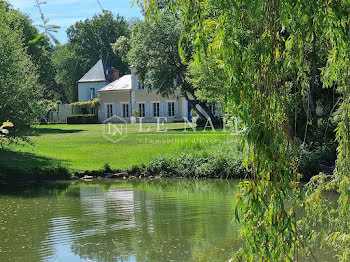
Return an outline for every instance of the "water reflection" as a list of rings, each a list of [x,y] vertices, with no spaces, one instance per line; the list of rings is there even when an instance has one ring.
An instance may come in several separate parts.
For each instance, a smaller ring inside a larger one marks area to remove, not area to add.
[[[134,180],[130,181],[110,181],[83,183],[63,183],[40,186],[27,186],[19,188],[0,188],[0,261],[176,261],[226,261],[241,246],[236,227],[232,220],[232,212],[231,208],[237,184],[233,181],[159,180],[147,181]]]

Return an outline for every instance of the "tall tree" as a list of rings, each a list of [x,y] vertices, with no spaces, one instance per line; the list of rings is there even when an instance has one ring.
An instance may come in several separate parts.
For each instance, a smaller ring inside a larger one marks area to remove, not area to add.
[[[129,36],[129,26],[126,20],[118,14],[115,18],[110,11],[104,10],[102,14],[96,15],[92,18],[84,21],[79,21],[67,29],[68,43],[58,48],[55,52],[53,60],[57,74],[56,79],[57,83],[64,89],[67,98],[71,103],[77,99],[76,83],[101,57],[111,66],[119,69],[121,74],[125,74],[128,70],[127,64],[122,61],[120,57],[114,54],[111,46],[120,36]]]
[[[27,53],[36,67],[39,75],[39,82],[42,87],[41,93],[41,97],[45,99],[51,99],[55,100],[59,98],[59,94],[60,90],[58,89],[54,79],[55,73],[53,64],[51,58],[51,56],[53,49],[52,45],[48,37],[43,34],[40,34],[37,28],[33,24],[32,20],[26,15],[17,10],[10,8],[9,4],[5,2],[1,1],[0,4],[1,8],[12,14],[9,16],[9,26],[13,29],[11,30],[21,31],[22,38],[22,42],[26,49],[25,49]]]
[[[166,10],[170,10],[180,17],[184,25],[184,37],[191,39],[196,51],[197,63],[201,62],[200,54],[217,50],[222,54],[223,63],[228,74],[228,101],[234,105],[234,113],[241,118],[247,128],[244,137],[249,149],[247,158],[244,164],[249,165],[254,179],[241,182],[235,202],[235,216],[242,225],[241,232],[246,244],[235,257],[240,261],[291,261],[298,260],[298,254],[302,249],[310,254],[309,244],[315,239],[320,240],[332,249],[339,261],[349,261],[350,218],[347,208],[350,202],[350,159],[349,140],[350,134],[349,115],[349,52],[350,4],[348,0],[314,0],[310,1],[278,0],[237,1],[222,0],[214,1],[177,0],[167,1],[150,0],[146,2],[149,11],[154,11],[159,15],[159,2],[166,5]],[[317,69],[317,46],[321,36],[327,39],[328,64],[323,71],[324,85],[331,87],[335,84],[343,100],[339,110],[337,136],[339,143],[336,176],[328,176],[321,174],[310,183],[311,192],[304,201],[299,199],[302,195],[298,184],[300,176],[297,172],[298,159],[292,137],[288,113],[290,105],[288,101],[293,90],[307,99],[308,109],[315,111],[314,104]],[[338,210],[324,210],[330,188],[340,193]],[[306,206],[307,216],[297,222],[296,209]],[[326,232],[321,240],[315,234],[314,227]]]
[[[178,90],[186,99],[202,118],[205,118],[204,114],[196,108],[197,104],[201,106],[211,118],[213,122],[217,122],[217,118],[212,113],[208,107],[206,101],[202,101],[197,97],[194,86],[187,80],[188,70],[188,65],[180,58],[178,46],[182,32],[182,24],[173,17],[169,15],[160,15],[158,20],[154,19],[151,20],[139,21],[133,25],[130,39],[128,44],[125,43],[125,38],[119,40],[115,46],[117,54],[125,54],[129,44],[130,48],[127,54],[127,61],[136,68],[138,76],[144,84],[153,88],[159,93],[165,96],[172,94]],[[191,49],[186,50],[188,57],[191,57]]]
[[[207,101],[211,103],[215,103],[219,102],[224,105],[226,94],[227,73],[224,69],[221,63],[221,60],[217,57],[213,55],[206,54],[202,54],[202,58],[201,63],[196,63],[191,61],[189,65],[189,73],[187,79],[192,84],[195,89],[195,93],[198,98],[203,101]]]
[[[67,44],[56,48],[52,56],[52,60],[55,66],[55,72],[56,70],[55,79],[57,83],[61,92],[61,101],[64,103],[70,103],[75,101],[77,97],[77,90],[76,85],[79,78],[75,73],[81,70],[80,66],[80,62],[76,55],[75,51],[73,46]]]
[[[10,135],[17,135],[23,131],[36,121],[41,109],[40,103],[38,103],[40,91],[42,88],[39,82],[39,78],[35,66],[27,52],[27,48],[23,46],[23,33],[22,28],[13,25],[14,17],[16,14],[10,8],[3,5],[3,2],[0,2],[0,78],[0,119],[3,121],[10,120],[15,124],[14,131]]]

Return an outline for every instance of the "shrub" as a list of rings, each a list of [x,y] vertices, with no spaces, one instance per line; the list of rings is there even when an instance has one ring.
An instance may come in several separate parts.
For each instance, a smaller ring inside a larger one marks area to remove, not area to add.
[[[40,167],[36,167],[25,169],[5,168],[1,168],[0,173],[0,180],[8,182],[15,182],[36,181],[53,180],[70,179],[71,175],[70,171],[65,167],[59,164],[55,165]]]
[[[107,173],[112,173],[113,172],[109,164],[110,163],[104,163],[103,171]]]
[[[242,167],[242,158],[233,158],[228,154],[181,154],[179,155],[173,155],[158,157],[153,159],[147,164],[145,169],[148,174],[157,174],[166,173],[175,176],[193,178],[217,178],[221,179],[236,178],[243,178],[247,175],[247,171]]]
[[[140,167],[136,165],[134,165],[130,167],[127,171],[129,174],[138,175],[140,174],[142,169],[144,169],[144,166],[140,166]]]
[[[140,112],[137,110],[133,110],[132,112],[132,116],[135,117],[140,117]]]
[[[191,109],[190,113],[192,117],[197,117],[198,115],[198,113],[193,109]]]
[[[330,167],[335,165],[336,153],[336,144],[332,142],[329,142],[322,145],[315,145],[312,147],[307,145],[299,147],[299,166],[298,171],[303,175],[302,180],[305,181],[309,181],[311,177],[318,174],[321,170],[321,165],[331,166]]]
[[[94,124],[98,123],[98,116],[95,114],[87,114],[83,115],[71,115],[67,116],[67,124]]]

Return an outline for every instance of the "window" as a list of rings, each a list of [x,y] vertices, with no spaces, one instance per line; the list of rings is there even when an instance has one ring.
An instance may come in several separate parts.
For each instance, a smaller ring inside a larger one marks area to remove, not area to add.
[[[153,116],[155,117],[159,117],[160,113],[160,103],[156,102],[157,103],[153,103]]]
[[[141,104],[139,104],[139,109],[140,117],[145,117],[145,104],[143,103]]]
[[[122,105],[123,107],[123,117],[129,117],[129,104],[124,104]]]
[[[95,88],[90,88],[90,100],[96,99],[95,98]]]
[[[211,112],[214,116],[216,113],[216,104],[210,104],[209,107],[211,111]]]
[[[112,104],[108,104],[107,107],[107,118],[109,118],[113,116],[113,105]]]
[[[168,116],[170,117],[174,117],[175,115],[175,103],[173,102],[168,102]]]

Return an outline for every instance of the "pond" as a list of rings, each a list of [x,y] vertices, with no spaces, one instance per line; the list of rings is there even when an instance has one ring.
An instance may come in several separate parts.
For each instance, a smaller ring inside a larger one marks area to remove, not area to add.
[[[146,261],[227,261],[241,247],[242,243],[239,238],[238,225],[233,222],[232,206],[238,181],[202,180],[168,180],[99,180],[91,182],[64,182],[41,185],[0,186],[0,261]]]

